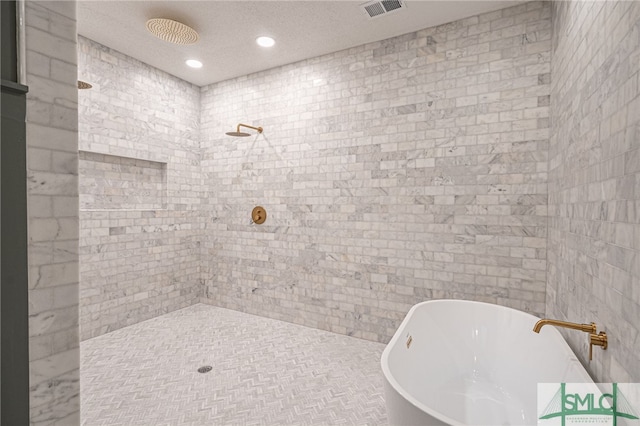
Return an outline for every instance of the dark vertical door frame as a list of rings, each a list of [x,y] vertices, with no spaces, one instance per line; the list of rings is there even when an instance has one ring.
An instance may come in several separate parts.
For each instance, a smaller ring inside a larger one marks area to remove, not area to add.
[[[28,88],[18,83],[18,50],[16,16],[17,1],[1,0],[0,5],[1,31],[1,88],[0,111],[1,115],[0,140],[0,252],[1,259],[0,277],[0,424],[5,425],[29,425],[29,376],[28,319],[27,208],[26,167],[26,95]]]

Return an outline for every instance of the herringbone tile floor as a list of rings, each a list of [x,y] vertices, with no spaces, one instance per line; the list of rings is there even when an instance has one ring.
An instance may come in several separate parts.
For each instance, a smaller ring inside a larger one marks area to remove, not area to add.
[[[274,320],[201,304],[180,310],[82,342],[81,347],[81,402],[82,424],[87,426],[108,425],[371,425],[387,424],[379,362],[384,345]],[[203,365],[213,366],[212,371],[202,374],[196,370]]]

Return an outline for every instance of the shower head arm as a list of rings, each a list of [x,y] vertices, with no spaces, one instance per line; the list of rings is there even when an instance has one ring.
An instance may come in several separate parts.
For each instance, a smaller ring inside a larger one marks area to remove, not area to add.
[[[240,124],[237,125],[237,132],[240,133],[240,127],[245,127],[253,129],[257,131],[258,133],[262,133],[263,129],[262,127],[255,127],[253,126],[240,123]]]

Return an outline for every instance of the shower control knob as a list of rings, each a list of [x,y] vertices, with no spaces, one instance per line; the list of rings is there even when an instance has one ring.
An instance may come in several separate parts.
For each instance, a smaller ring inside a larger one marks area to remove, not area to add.
[[[266,211],[263,207],[259,206],[257,206],[253,209],[252,214],[252,221],[257,224],[261,224],[265,222],[267,215]]]

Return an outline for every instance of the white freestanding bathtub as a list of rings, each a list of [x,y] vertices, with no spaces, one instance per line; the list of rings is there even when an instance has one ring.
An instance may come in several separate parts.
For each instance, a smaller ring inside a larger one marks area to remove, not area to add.
[[[592,380],[555,326],[546,325],[538,335],[532,329],[539,318],[520,311],[492,304],[457,300],[435,300],[421,303],[412,307],[382,354],[381,362],[385,381],[385,396],[389,423],[395,425],[535,425],[537,421],[537,383],[592,383]]]

